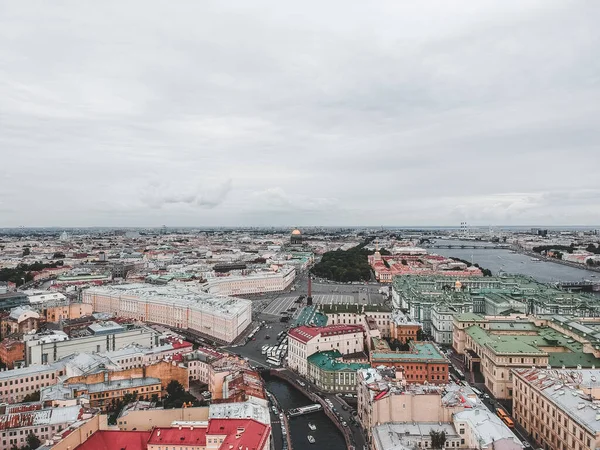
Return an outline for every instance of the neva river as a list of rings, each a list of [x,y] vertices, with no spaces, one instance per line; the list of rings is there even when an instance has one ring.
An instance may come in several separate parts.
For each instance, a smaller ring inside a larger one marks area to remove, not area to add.
[[[495,276],[501,271],[512,274],[521,274],[530,276],[541,282],[572,281],[580,281],[584,279],[591,279],[600,278],[600,273],[584,269],[580,269],[553,262],[542,261],[534,262],[529,256],[511,252],[507,249],[445,249],[429,248],[428,252],[450,257],[454,257],[478,264],[482,267],[491,270]],[[466,245],[477,245],[479,242],[465,241],[437,240],[437,244]]]

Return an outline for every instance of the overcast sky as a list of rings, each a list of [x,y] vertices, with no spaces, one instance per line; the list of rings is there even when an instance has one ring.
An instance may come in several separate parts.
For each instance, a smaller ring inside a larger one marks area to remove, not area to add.
[[[462,220],[474,225],[600,224],[600,1],[539,0],[403,1],[176,1],[0,1],[0,226],[130,226],[275,225],[459,225]]]

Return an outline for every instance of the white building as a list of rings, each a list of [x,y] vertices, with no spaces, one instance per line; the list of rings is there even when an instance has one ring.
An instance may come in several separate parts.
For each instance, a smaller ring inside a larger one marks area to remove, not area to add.
[[[75,422],[84,418],[84,412],[80,406],[70,406],[62,408],[44,408],[43,403],[27,403],[25,404],[0,406],[0,411],[1,417],[0,422],[1,426],[0,431],[1,436],[0,443],[0,450],[8,450],[15,447],[21,448],[26,446],[27,442],[27,437],[31,432],[35,435],[43,442],[62,431]]]
[[[119,350],[124,347],[135,343],[152,348],[158,345],[159,333],[147,327],[138,327],[127,329],[110,325],[104,329],[100,327],[95,327],[96,332],[92,335],[70,339],[62,332],[56,331],[50,334],[49,333],[25,336],[25,358],[27,366],[52,363],[71,354],[80,352],[97,353]]]
[[[125,284],[90,288],[83,292],[82,301],[93,306],[94,311],[112,313],[118,316],[140,320],[188,330],[218,341],[229,343],[239,336],[251,323],[251,304],[249,300],[227,297],[219,297],[182,285],[167,285],[163,286],[144,284]]]
[[[283,291],[294,281],[296,274],[296,269],[293,267],[285,267],[276,272],[259,272],[250,274],[245,276],[241,275],[236,275],[211,278],[204,286],[204,289],[211,294],[233,296],[258,293],[275,292]]]
[[[455,413],[453,417],[454,426],[461,438],[461,444],[470,449],[487,449],[492,450],[496,448],[500,448],[504,450],[522,450],[523,447],[521,442],[496,414],[490,411],[485,407],[479,407],[471,409],[466,409],[461,412]]]
[[[453,315],[454,311],[450,310],[447,305],[441,304],[434,305],[431,310],[431,333],[433,338],[436,343],[446,345],[452,345],[453,335]]]
[[[288,332],[288,366],[299,373],[304,376],[308,376],[308,367],[307,358],[317,352],[332,350],[337,350],[343,355],[361,352],[364,350],[364,327],[356,325],[330,325],[332,326],[319,327],[303,326],[292,329]]]
[[[59,304],[66,303],[67,299],[64,294],[59,292],[47,291],[38,291],[30,290],[24,292],[28,297],[30,304],[35,307],[40,307],[47,303]]]

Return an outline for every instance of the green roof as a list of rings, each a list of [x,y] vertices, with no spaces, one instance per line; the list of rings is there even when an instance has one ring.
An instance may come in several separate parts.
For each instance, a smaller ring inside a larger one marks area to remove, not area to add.
[[[462,322],[480,321],[484,321],[484,316],[475,313],[469,312],[465,313],[462,313],[454,315],[454,317],[457,321]]]
[[[600,369],[600,359],[596,357],[592,354],[580,352],[553,352],[549,354],[549,365],[556,367],[564,366],[568,368],[574,368],[578,366],[585,368],[590,368],[593,366]]]
[[[490,335],[483,329],[477,325],[473,325],[467,328],[466,333],[476,342],[481,346],[486,346],[491,349],[496,353],[507,354],[545,354],[547,353],[537,348],[533,343],[536,339],[541,340],[540,336],[510,335]]]
[[[307,306],[303,308],[297,318],[293,321],[292,327],[296,327],[306,325],[325,326],[327,323],[327,316],[318,311],[317,310],[316,306]]]
[[[411,351],[405,352],[386,351],[382,352],[371,352],[371,359],[372,363],[378,360],[388,360],[411,361],[424,361],[447,362],[446,356],[442,355],[436,346],[429,342],[418,342],[410,341]]]
[[[336,350],[330,351],[318,352],[312,355],[307,358],[309,364],[311,364],[322,370],[329,371],[356,371],[360,369],[365,369],[370,367],[370,364],[356,363],[346,363],[338,360],[342,357],[340,352]]]

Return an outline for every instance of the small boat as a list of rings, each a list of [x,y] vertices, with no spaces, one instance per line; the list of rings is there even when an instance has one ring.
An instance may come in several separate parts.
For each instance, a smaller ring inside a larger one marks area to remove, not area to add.
[[[538,258],[531,258],[531,261],[535,262],[539,262],[541,260]]]
[[[308,425],[309,429],[313,431],[315,431],[317,428],[315,424],[311,422],[309,422]]]
[[[313,444],[317,441],[315,439],[312,435],[308,435],[307,438],[310,443]]]

